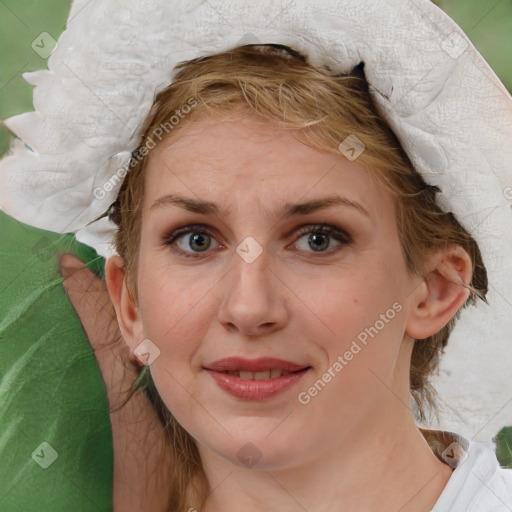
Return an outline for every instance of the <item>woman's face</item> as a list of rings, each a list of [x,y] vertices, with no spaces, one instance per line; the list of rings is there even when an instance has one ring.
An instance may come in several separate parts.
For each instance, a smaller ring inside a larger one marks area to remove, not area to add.
[[[137,283],[138,297],[133,345],[151,339],[151,374],[165,405],[199,443],[202,456],[226,459],[240,466],[278,469],[309,462],[322,453],[327,456],[348,441],[355,443],[375,432],[392,427],[410,414],[408,380],[412,341],[406,336],[410,295],[420,281],[408,275],[399,241],[392,196],[377,185],[360,163],[304,145],[289,132],[250,119],[221,122],[202,116],[196,126],[185,126],[150,153],[147,169]],[[281,361],[262,361],[258,367],[250,364],[264,357]],[[285,368],[302,371],[278,377]],[[273,373],[248,373],[252,369]]]

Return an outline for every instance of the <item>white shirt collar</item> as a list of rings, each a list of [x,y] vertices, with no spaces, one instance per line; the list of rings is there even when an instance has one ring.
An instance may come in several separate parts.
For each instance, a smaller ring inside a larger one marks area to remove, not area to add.
[[[439,459],[453,468],[453,473],[431,512],[512,512],[512,469],[501,468],[494,452],[484,444],[467,439],[453,432],[424,429],[419,428],[434,453]]]

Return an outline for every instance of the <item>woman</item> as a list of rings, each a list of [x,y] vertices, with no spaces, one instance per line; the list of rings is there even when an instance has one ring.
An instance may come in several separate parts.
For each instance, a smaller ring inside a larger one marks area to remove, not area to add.
[[[141,140],[141,148],[153,147],[129,172],[111,214],[119,225],[116,240],[118,254],[106,263],[106,279],[123,336],[133,353],[142,351],[163,406],[161,411],[173,442],[170,510],[225,510],[234,502],[243,510],[270,510],[276,505],[305,510],[432,510],[453,474],[448,458],[460,448],[456,440],[417,429],[407,398],[413,393],[421,413],[431,397],[427,379],[447,338],[450,322],[471,293],[484,294],[487,280],[476,244],[457,222],[435,205],[435,191],[421,180],[389,131],[373,109],[360,72],[350,77],[327,77],[284,48],[249,46],[184,65],[172,85],[158,96]],[[364,141],[364,150],[352,161],[339,151],[339,133]],[[174,112],[189,111],[165,138],[155,137]],[[472,497],[479,491],[468,480],[458,490]],[[182,486],[188,477],[196,488]],[[367,481],[377,482],[368,494]]]
[[[481,509],[510,506],[511,477],[487,452],[457,435],[418,429],[409,404],[410,393],[415,398],[419,420],[433,399],[429,381],[460,307],[486,295],[488,277],[476,242],[452,215],[436,205],[436,187],[426,185],[373,105],[360,66],[347,76],[335,76],[311,66],[301,54],[280,45],[256,45],[219,53],[182,65],[171,86],[160,91],[145,124],[128,173],[109,215],[119,227],[115,237],[117,255],[106,260],[106,280],[124,340],[150,371],[144,373],[164,431],[142,397],[125,414],[134,417],[143,407],[151,417],[139,430],[155,435],[148,443],[153,452],[139,451],[116,476],[127,480],[140,460],[161,479],[151,499],[170,510],[226,510],[235,506],[243,510],[334,510],[465,510],[476,500]],[[113,418],[114,443],[126,442],[126,427]],[[109,391],[111,366],[103,371]],[[470,474],[488,469],[478,482]],[[119,470],[125,453],[117,448]]]

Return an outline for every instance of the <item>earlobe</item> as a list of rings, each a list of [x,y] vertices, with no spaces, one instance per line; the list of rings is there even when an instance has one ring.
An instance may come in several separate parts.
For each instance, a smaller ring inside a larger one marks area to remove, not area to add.
[[[114,255],[107,260],[105,265],[106,283],[113,304],[115,309],[119,326],[124,339],[133,352],[137,346],[138,346],[143,338],[142,325],[137,306],[128,290],[125,279],[126,275],[124,263],[120,256]]]
[[[415,339],[424,339],[436,333],[445,326],[461,307],[470,295],[470,290],[464,286],[471,282],[472,272],[472,263],[468,254],[461,246],[450,246],[449,248],[436,253],[430,259],[427,265],[430,270],[411,296],[410,313],[406,328],[406,334]]]

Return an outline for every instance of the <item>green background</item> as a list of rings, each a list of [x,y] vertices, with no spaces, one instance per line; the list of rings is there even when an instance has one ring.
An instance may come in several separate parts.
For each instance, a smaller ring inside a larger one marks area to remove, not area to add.
[[[110,512],[112,507],[112,438],[106,393],[98,365],[78,319],[64,291],[57,267],[57,257],[63,252],[74,252],[97,273],[101,274],[103,260],[90,248],[77,242],[72,234],[61,235],[27,226],[0,212],[0,495],[0,512]],[[53,451],[40,447],[42,443],[48,443]],[[52,462],[47,468],[38,464]]]
[[[71,235],[59,235],[26,226],[0,212],[0,403],[0,457],[2,468],[0,475],[0,510],[29,512],[33,510],[72,511],[107,511],[111,509],[112,447],[106,397],[98,367],[86,338],[63,290],[57,268],[57,255],[64,251],[74,252],[100,272],[102,261],[92,249],[77,243]],[[0,0],[0,120],[33,109],[31,87],[21,77],[22,72],[46,68],[46,61],[32,49],[32,43],[45,31],[56,40],[64,28],[69,2],[61,0]],[[437,2],[464,30],[511,92],[512,84],[512,1],[447,0]],[[502,465],[512,467],[512,427],[507,427],[497,437],[497,455]],[[58,452],[58,458],[46,470],[39,467],[30,455],[43,442],[47,442]],[[9,131],[0,126],[0,155],[8,149]]]

